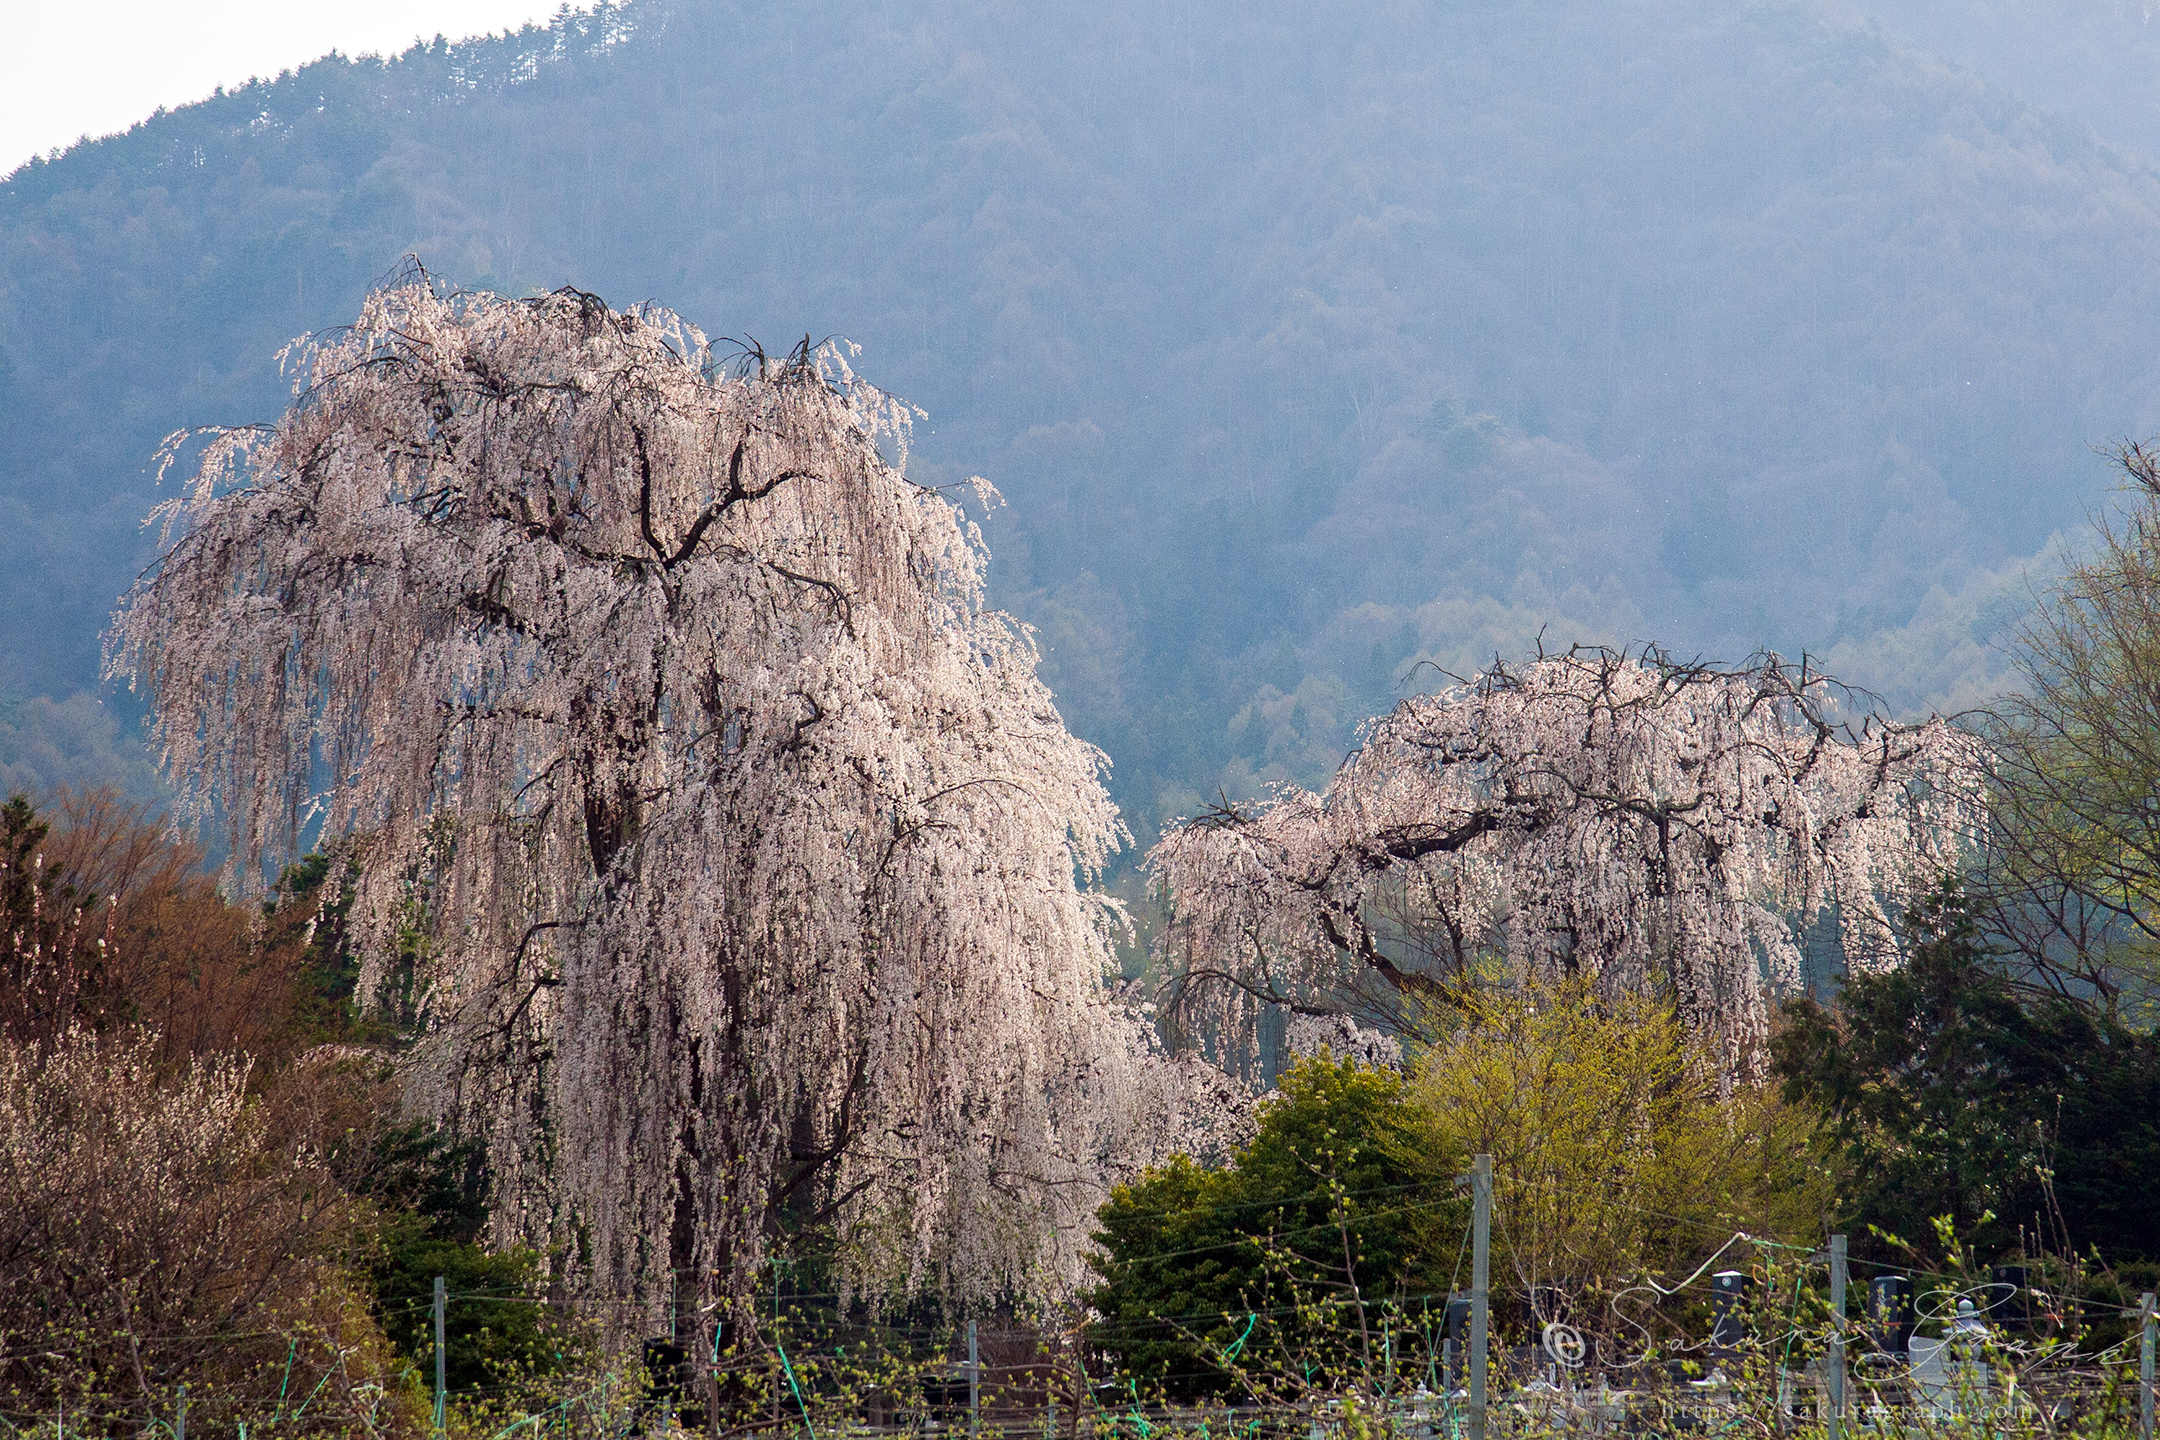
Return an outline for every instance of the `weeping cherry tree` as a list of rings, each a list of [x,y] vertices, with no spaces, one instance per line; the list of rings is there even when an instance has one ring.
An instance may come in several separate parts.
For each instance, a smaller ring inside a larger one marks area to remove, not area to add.
[[[1180,1020],[1231,1050],[1265,1004],[1300,1012],[1363,1011],[1398,1020],[1494,973],[1581,977],[1606,996],[1656,996],[1737,1066],[1750,1065],[1772,992],[1800,982],[1807,930],[1832,911],[1846,965],[1868,972],[1898,963],[1894,909],[1940,881],[1979,821],[1979,755],[1972,737],[1939,719],[1907,727],[1866,714],[1840,721],[1848,692],[1770,655],[1735,671],[1675,663],[1653,649],[1637,655],[1579,649],[1514,669],[1500,666],[1446,693],[1410,699],[1372,723],[1323,795],[1288,787],[1250,813],[1229,807],[1171,829],[1149,854],[1150,870],[1169,893],[1173,915],[1162,939]]]
[[[223,828],[244,887],[313,833],[347,854],[364,994],[377,995],[406,955],[424,1032],[406,1066],[413,1105],[486,1144],[498,1238],[561,1247],[571,1284],[649,1324],[673,1293],[711,1319],[741,1304],[782,1225],[830,1226],[856,1283],[971,1294],[1051,1291],[1077,1278],[1087,1219],[1117,1167],[1189,1138],[1169,1133],[1191,1075],[1151,1051],[1147,1025],[1108,989],[1115,910],[1085,887],[1123,835],[1094,751],[1065,730],[1022,631],[983,605],[980,536],[948,500],[903,478],[909,411],[850,372],[842,347],[805,345],[783,364],[754,351],[731,365],[679,317],[567,291],[529,300],[440,292],[419,273],[370,296],[355,326],[296,347],[297,401],[274,426],[209,432],[191,485],[165,508],[165,554],[125,601],[108,642],[111,669],[149,692],[156,738],[183,803]]]

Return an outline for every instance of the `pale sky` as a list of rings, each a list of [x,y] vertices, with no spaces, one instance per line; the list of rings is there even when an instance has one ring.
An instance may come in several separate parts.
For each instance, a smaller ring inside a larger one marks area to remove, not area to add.
[[[395,53],[439,33],[455,40],[544,21],[557,12],[560,0],[0,0],[0,177],[32,157],[77,140],[121,131],[161,107],[175,108],[256,76],[270,77],[336,49],[348,55]]]

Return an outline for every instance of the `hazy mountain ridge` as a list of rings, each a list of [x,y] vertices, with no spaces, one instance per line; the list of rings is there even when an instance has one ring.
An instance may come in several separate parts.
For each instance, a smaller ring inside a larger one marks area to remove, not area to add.
[[[179,423],[265,417],[282,399],[270,356],[292,333],[348,318],[362,287],[410,249],[447,281],[516,291],[573,282],[619,303],[657,297],[710,329],[785,344],[807,329],[862,341],[866,373],[930,410],[915,454],[922,479],[989,474],[1013,503],[989,517],[995,594],[1039,627],[1047,671],[1073,724],[1119,761],[1118,792],[1143,827],[1216,787],[1319,774],[1421,660],[1458,670],[1531,641],[1658,639],[1732,659],[1759,644],[1826,650],[1903,705],[1964,704],[1985,689],[2018,563],[2079,519],[2104,477],[2087,444],[2155,426],[2155,357],[2140,331],[2160,277],[2160,180],[2145,162],[1875,31],[1804,4],[1370,5],[1350,23],[1285,7],[893,8],[681,6],[641,0],[616,15],[379,65],[332,61],[156,120],[0,183],[0,427],[37,438],[0,453],[0,606],[18,622],[0,688],[63,695],[90,682],[102,616],[148,553],[146,454]]]
[[[2160,62],[2160,9],[2148,0],[1966,0],[1953,4],[1938,0],[1850,0],[1851,13],[1876,24],[1893,41],[1941,58],[2072,121],[2085,124],[2111,145],[2149,157],[2160,155],[2160,97],[2151,80]]]

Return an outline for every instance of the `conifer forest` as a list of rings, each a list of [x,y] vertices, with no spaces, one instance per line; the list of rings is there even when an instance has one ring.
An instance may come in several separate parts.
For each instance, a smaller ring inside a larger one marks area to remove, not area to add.
[[[626,1440],[984,1440],[2153,1440],[2160,1381],[2160,17],[2139,0],[1371,0],[1360,5],[600,0],[512,31],[311,60],[16,164],[0,199],[0,1440]]]

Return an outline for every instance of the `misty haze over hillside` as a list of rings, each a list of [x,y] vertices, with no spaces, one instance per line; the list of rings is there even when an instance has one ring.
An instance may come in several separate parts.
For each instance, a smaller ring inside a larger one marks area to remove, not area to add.
[[[150,453],[179,425],[270,418],[287,398],[272,357],[293,334],[350,320],[364,288],[413,252],[445,283],[519,293],[573,283],[618,304],[654,298],[708,329],[786,348],[806,331],[859,341],[863,373],[926,409],[910,472],[930,485],[987,475],[1011,503],[986,517],[994,598],[1038,627],[1048,676],[1074,729],[1114,757],[1116,792],[1140,831],[1212,794],[1330,770],[1361,719],[1413,686],[1536,643],[1647,641],[1734,661],[1759,646],[1811,651],[1906,709],[1964,706],[1991,693],[2030,562],[2106,493],[2095,444],[2160,428],[2151,322],[2160,290],[2160,111],[2141,87],[2160,46],[2136,4],[1626,0],[1613,4],[1287,5],[717,5],[639,1],[521,36],[411,52],[390,65],[328,60],[16,172],[0,196],[0,614],[0,782],[37,785],[140,765],[134,733],[96,708],[97,638],[115,598],[152,554]]]

